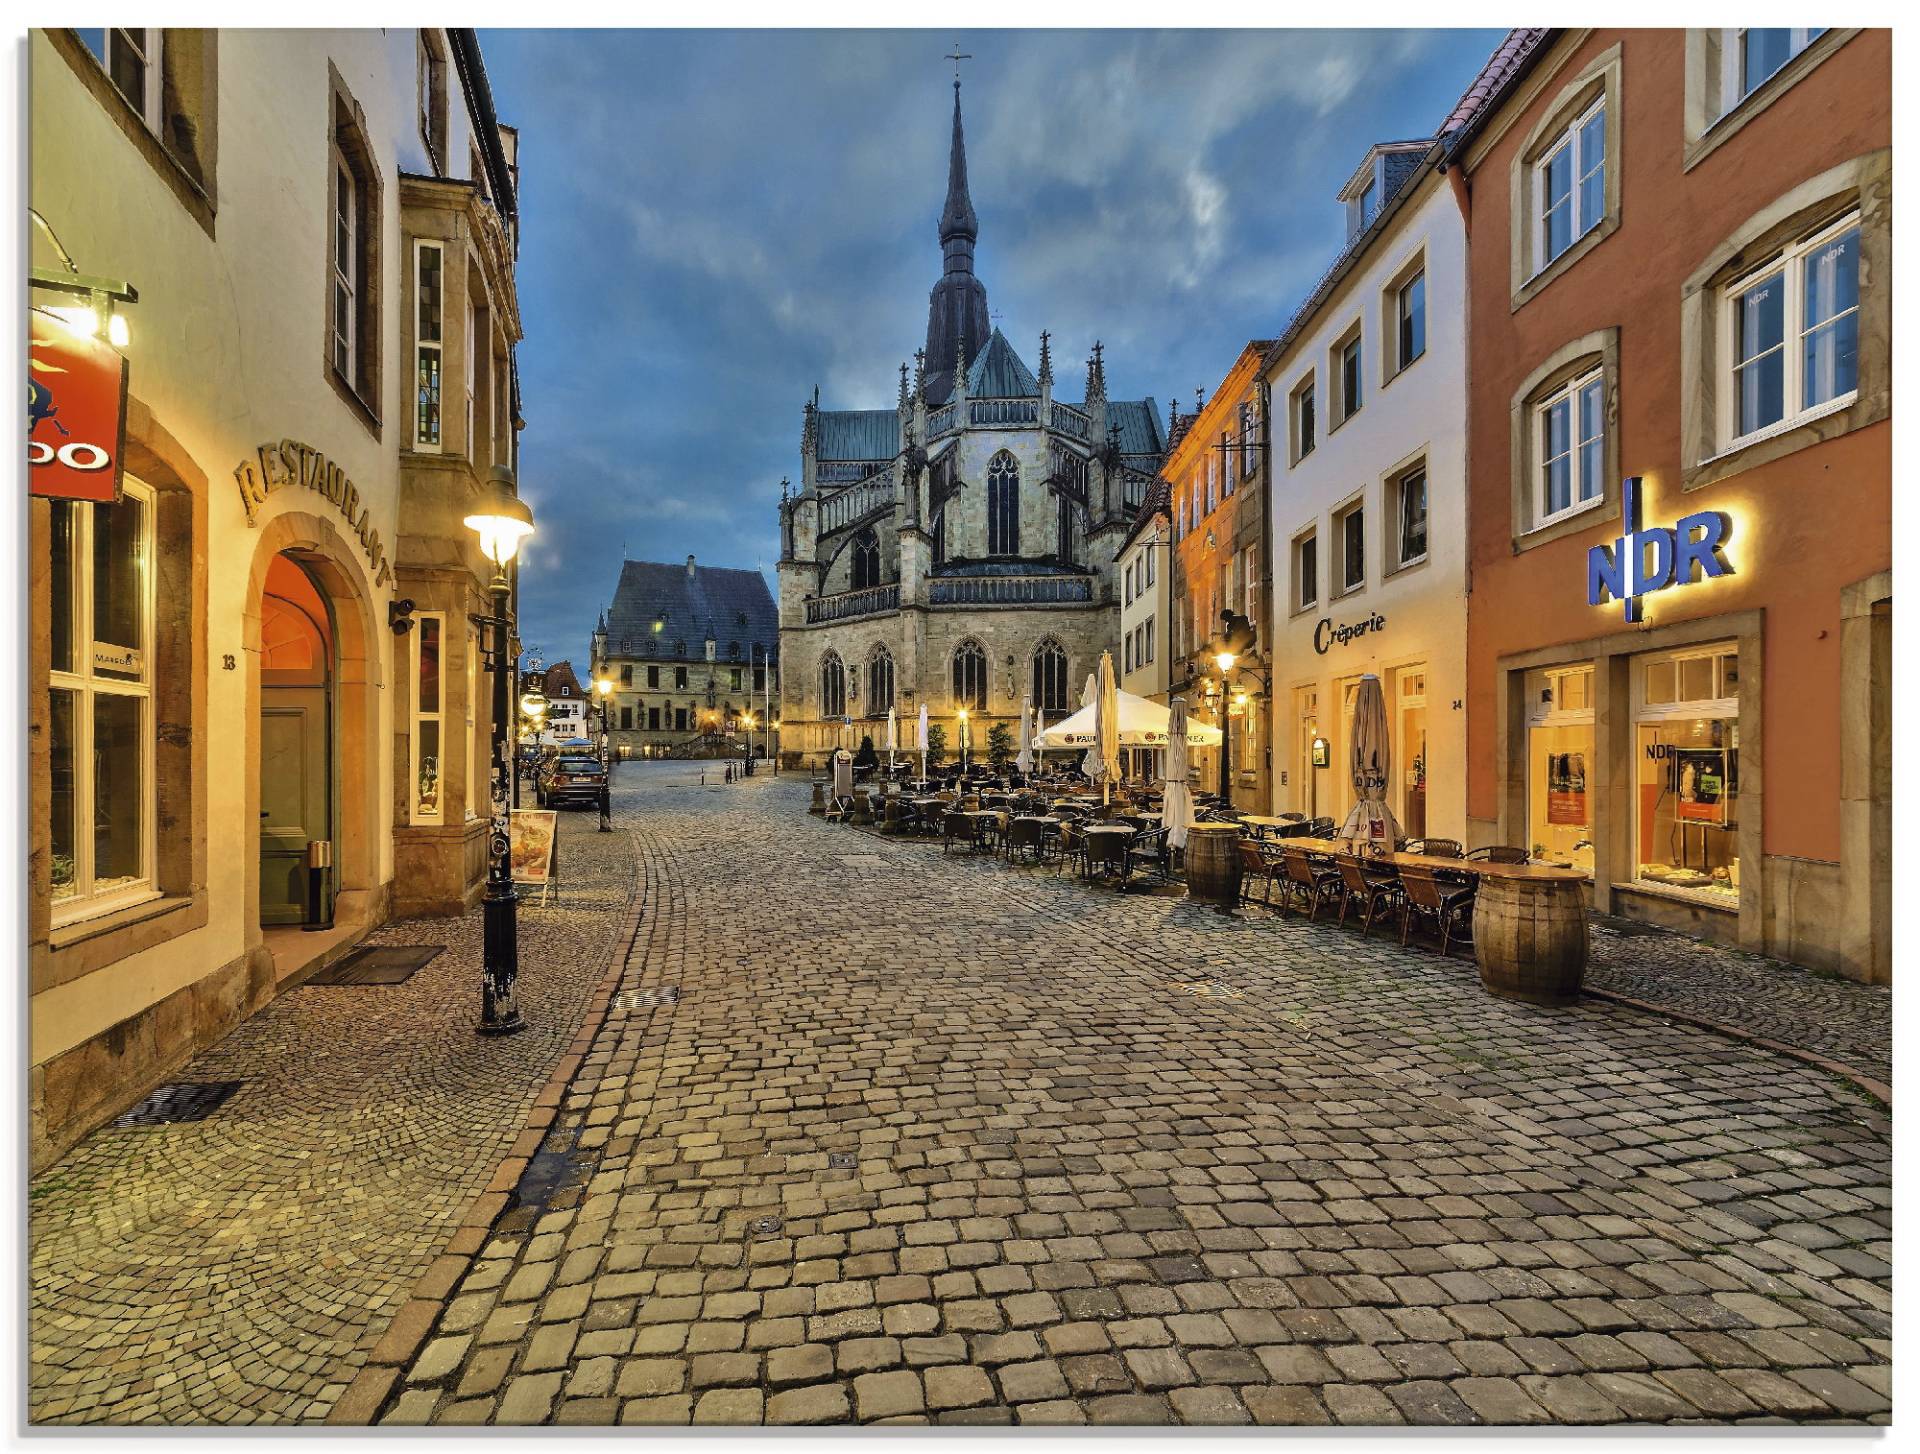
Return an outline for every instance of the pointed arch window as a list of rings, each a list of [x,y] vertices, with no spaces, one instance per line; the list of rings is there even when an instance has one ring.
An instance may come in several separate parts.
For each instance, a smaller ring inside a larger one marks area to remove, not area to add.
[[[952,661],[952,676],[954,703],[957,708],[967,708],[978,711],[985,709],[987,700],[987,657],[979,642],[969,639],[956,648]]]
[[[881,645],[875,647],[869,660],[868,671],[868,715],[883,716],[894,706],[894,661],[887,647]]]
[[[879,544],[875,534],[871,529],[861,532],[852,544],[851,589],[860,591],[881,585]]]
[[[1033,659],[1033,697],[1035,705],[1043,711],[1065,711],[1069,708],[1068,687],[1068,660],[1063,647],[1055,640],[1048,638],[1037,647]]]
[[[943,508],[935,517],[933,523],[933,560],[936,565],[944,563],[946,556],[946,522]]]
[[[1010,451],[1001,450],[990,460],[987,473],[988,533],[987,554],[992,555],[1015,555],[1019,553],[1020,536],[1019,519],[1019,466]]]
[[[821,714],[823,718],[836,718],[846,715],[846,676],[844,666],[837,653],[829,651],[823,659],[820,668]]]
[[[1075,542],[1075,504],[1069,496],[1062,494],[1057,497],[1056,545],[1055,553],[1062,564],[1073,565],[1077,557]]]

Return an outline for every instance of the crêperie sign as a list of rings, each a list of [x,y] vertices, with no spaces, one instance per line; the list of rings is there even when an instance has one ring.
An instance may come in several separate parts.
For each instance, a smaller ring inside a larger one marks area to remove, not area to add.
[[[1379,633],[1386,623],[1383,616],[1375,612],[1358,621],[1335,625],[1330,618],[1322,618],[1315,627],[1313,642],[1316,653],[1325,655],[1333,645],[1344,646],[1366,635]]]

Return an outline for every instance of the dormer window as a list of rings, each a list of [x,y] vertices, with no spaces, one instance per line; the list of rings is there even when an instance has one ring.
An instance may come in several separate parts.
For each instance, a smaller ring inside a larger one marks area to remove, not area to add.
[[[1358,213],[1360,229],[1364,229],[1370,222],[1377,211],[1379,198],[1379,188],[1377,178],[1368,182],[1360,195]]]

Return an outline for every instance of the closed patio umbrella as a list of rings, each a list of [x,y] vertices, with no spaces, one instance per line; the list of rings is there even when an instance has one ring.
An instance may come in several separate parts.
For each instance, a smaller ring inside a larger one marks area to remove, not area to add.
[[[1097,692],[1097,673],[1088,673],[1081,699],[1081,707],[1084,711],[1095,708]],[[1095,761],[1097,753],[1097,739],[1094,739],[1083,754],[1080,771],[1091,780],[1095,777]]]
[[[929,722],[927,705],[923,702],[919,708],[918,719],[918,739],[921,756],[921,777],[925,780],[928,770],[927,749]]]
[[[1030,774],[1033,770],[1033,733],[1031,703],[1030,697],[1023,697],[1020,715],[1019,740],[1019,748],[1015,759],[1016,765],[1022,774]]]
[[[890,706],[888,710],[886,732],[886,745],[888,753],[888,766],[890,773],[894,766],[894,760],[898,745],[898,729],[896,709]]]
[[[1097,754],[1095,775],[1102,785],[1104,802],[1110,801],[1112,782],[1119,772],[1119,707],[1117,699],[1117,687],[1110,651],[1103,651],[1100,659],[1095,701],[1095,745],[1092,751]]]
[[[1184,849],[1189,824],[1193,821],[1193,804],[1188,778],[1187,706],[1184,697],[1175,697],[1172,703],[1169,735],[1166,750],[1166,775],[1162,782],[1162,824],[1166,829],[1168,849]]]
[[[1369,673],[1361,678],[1356,693],[1350,726],[1352,779],[1358,801],[1337,835],[1354,847],[1365,842],[1389,852],[1400,837],[1399,826],[1385,800],[1391,765],[1391,752],[1384,695],[1376,675]]]

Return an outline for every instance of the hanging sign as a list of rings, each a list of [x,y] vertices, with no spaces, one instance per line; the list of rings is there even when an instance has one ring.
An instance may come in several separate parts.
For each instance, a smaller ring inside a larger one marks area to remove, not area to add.
[[[35,308],[29,314],[28,431],[29,490],[32,495],[113,504],[121,498],[128,372],[126,359],[103,340],[75,333],[53,315]]]
[[[1589,605],[1604,605],[1609,598],[1622,602],[1626,621],[1636,624],[1643,619],[1642,597],[1668,588],[1732,574],[1732,568],[1721,548],[1730,533],[1730,518],[1718,511],[1703,511],[1681,517],[1671,529],[1663,527],[1644,529],[1640,526],[1642,479],[1636,476],[1623,480],[1623,535],[1612,544],[1591,547],[1586,558]]]

